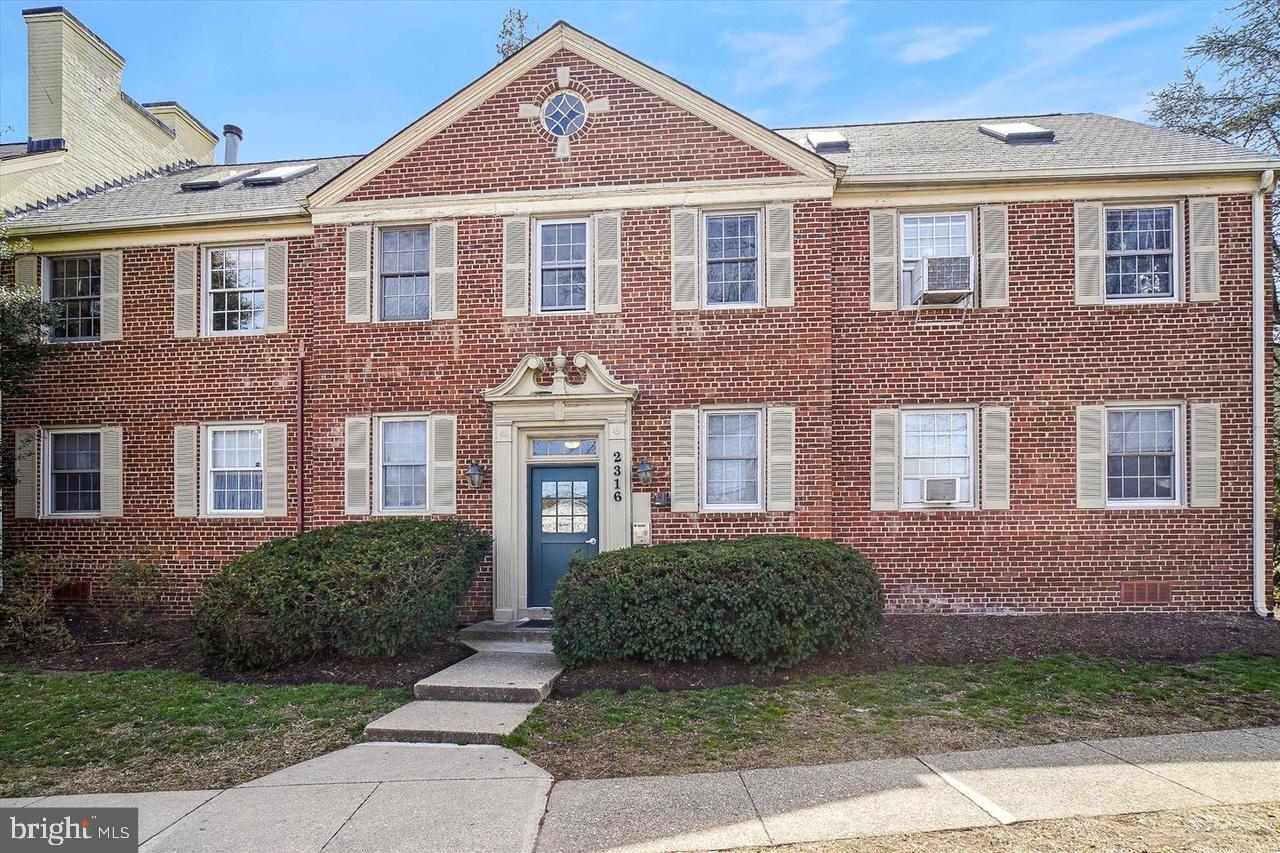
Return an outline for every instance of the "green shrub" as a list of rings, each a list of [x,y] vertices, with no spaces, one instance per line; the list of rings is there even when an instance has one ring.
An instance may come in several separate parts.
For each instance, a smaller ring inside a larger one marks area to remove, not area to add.
[[[134,641],[145,639],[153,634],[162,593],[161,574],[162,555],[158,549],[147,549],[117,561],[99,586],[101,597],[95,608],[100,619],[112,626],[119,639]]]
[[[268,668],[316,652],[337,652],[357,657],[392,657],[404,651],[421,648],[453,626],[456,611],[488,549],[489,538],[463,522],[403,519],[349,524],[316,530],[265,544],[230,561],[219,573],[206,581],[194,611],[196,645],[207,665],[239,670]]]
[[[54,599],[55,591],[68,581],[68,577],[59,564],[47,562],[41,555],[28,552],[17,552],[0,561],[0,582],[4,583],[0,596],[0,649],[66,649],[75,644],[61,617],[55,612]]]
[[[857,552],[830,541],[784,536],[766,536],[733,541],[707,541],[634,548],[604,553],[574,562],[553,593],[554,615],[551,638],[557,654],[566,665],[613,660],[676,662],[731,658],[753,663],[765,670],[793,665],[824,649],[848,649],[863,640],[881,623],[883,607],[880,583],[872,565]]]

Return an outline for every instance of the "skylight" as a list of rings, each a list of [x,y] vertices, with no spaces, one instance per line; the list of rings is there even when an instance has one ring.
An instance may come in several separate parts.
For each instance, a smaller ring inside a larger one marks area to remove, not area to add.
[[[316,163],[307,163],[285,166],[279,166],[246,178],[243,182],[246,186],[268,186],[281,184],[293,179],[316,171],[318,167]]]
[[[234,169],[226,171],[212,173],[186,181],[181,184],[181,189],[186,191],[216,189],[227,185],[231,183],[257,174],[261,170],[255,169]]]
[[[847,152],[849,148],[849,142],[839,131],[829,130],[815,130],[807,132],[807,141],[814,151],[819,153],[828,152]]]
[[[1012,122],[984,123],[979,125],[979,130],[985,134],[1007,143],[1042,142],[1050,142],[1054,140],[1055,134],[1053,130],[1046,129],[1028,122],[1014,121]]]

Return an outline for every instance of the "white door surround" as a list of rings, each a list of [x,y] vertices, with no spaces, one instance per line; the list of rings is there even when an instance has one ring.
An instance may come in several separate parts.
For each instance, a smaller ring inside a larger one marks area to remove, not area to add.
[[[532,438],[597,437],[600,552],[631,545],[631,406],[639,391],[616,380],[596,357],[580,352],[572,361],[582,380],[571,384],[565,372],[568,360],[561,349],[551,358],[551,376],[548,385],[538,382],[549,366],[542,356],[526,355],[505,382],[483,393],[492,410],[493,474],[492,496],[493,504],[494,620],[501,621],[549,616],[545,608],[529,609],[527,592],[528,496],[531,453]]]

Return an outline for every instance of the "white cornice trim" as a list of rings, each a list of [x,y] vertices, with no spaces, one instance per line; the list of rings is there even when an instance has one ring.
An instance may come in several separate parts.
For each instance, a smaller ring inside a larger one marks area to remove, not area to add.
[[[124,230],[173,226],[190,227],[215,223],[251,222],[283,218],[306,219],[306,211],[297,206],[292,207],[203,214],[191,214],[111,220],[50,226],[43,226],[34,223],[25,226],[20,218],[7,224],[10,232],[27,236]]]
[[[494,95],[509,83],[523,75],[563,48],[645,89],[794,168],[802,174],[815,179],[832,176],[834,169],[827,161],[667,76],[560,22],[510,57],[410,125],[312,193],[309,203],[312,209],[334,205],[372,178]]]
[[[312,211],[315,224],[345,224],[359,222],[405,221],[463,216],[536,215],[652,207],[695,206],[832,198],[833,182],[791,178],[770,178],[686,183],[607,186],[531,191],[423,197],[348,203]]]
[[[1013,170],[983,170],[911,174],[891,173],[865,174],[845,173],[840,182],[840,187],[855,189],[874,187],[956,184],[965,183],[1005,183],[1043,179],[1140,178],[1167,175],[1206,175],[1251,172],[1280,168],[1280,161],[1262,159],[1249,161],[1206,163],[1178,163],[1138,166],[1115,166],[1052,168]]]

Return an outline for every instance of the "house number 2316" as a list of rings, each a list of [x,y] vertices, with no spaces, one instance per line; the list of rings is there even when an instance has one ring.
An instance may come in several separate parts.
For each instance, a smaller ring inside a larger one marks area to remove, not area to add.
[[[622,454],[618,451],[613,451],[613,491],[612,498],[614,502],[621,502],[623,498],[621,484],[621,478],[623,473],[622,464]]]

